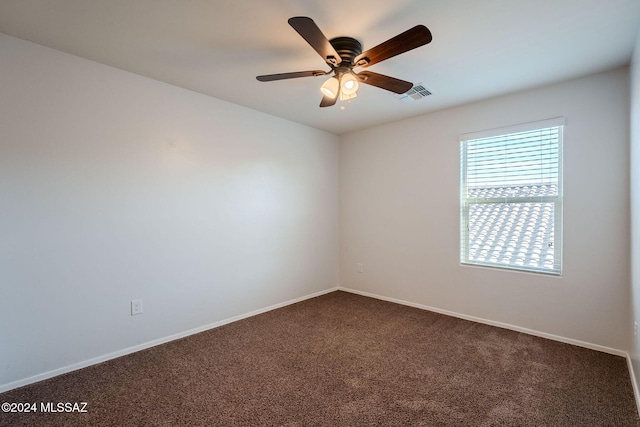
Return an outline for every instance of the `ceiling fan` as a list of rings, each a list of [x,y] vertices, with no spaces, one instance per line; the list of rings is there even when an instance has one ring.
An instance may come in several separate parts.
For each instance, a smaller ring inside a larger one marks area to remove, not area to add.
[[[319,107],[326,107],[333,106],[338,99],[347,100],[355,97],[360,83],[367,84],[400,94],[405,93],[413,87],[413,83],[370,71],[352,72],[355,67],[366,67],[429,43],[432,39],[431,32],[423,25],[418,25],[364,52],[361,43],[352,37],[338,37],[328,40],[312,19],[308,17],[291,17],[288,22],[309,44],[322,58],[331,67],[331,71],[315,70],[283,73],[257,76],[257,80],[264,82],[302,77],[319,76],[333,74],[321,87],[323,97]]]

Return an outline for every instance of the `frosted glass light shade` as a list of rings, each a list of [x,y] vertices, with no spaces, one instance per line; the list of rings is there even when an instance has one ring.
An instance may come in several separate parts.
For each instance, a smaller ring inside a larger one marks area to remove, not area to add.
[[[340,95],[340,101],[343,101],[352,99],[357,97],[357,93],[354,92],[354,93],[348,95],[343,92],[341,92]]]
[[[350,72],[344,74],[341,78],[341,90],[344,95],[351,95],[357,92],[359,88],[359,84],[357,78]]]
[[[339,82],[336,76],[330,78],[322,85],[320,89],[322,93],[326,96],[330,98],[334,98],[338,95],[339,89]]]

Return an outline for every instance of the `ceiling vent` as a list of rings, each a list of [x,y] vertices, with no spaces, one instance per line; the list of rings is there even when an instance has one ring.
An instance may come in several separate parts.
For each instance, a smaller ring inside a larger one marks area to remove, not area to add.
[[[401,94],[395,94],[396,97],[404,102],[412,102],[426,97],[432,95],[432,92],[428,89],[421,83],[417,83],[417,84],[413,86],[410,90],[405,93]]]

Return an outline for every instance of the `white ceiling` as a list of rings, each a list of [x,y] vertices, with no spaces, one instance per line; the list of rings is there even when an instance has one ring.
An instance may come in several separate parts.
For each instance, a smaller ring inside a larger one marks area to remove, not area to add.
[[[640,23],[640,0],[253,0],[1,0],[0,5],[0,32],[314,127],[338,134],[506,93],[564,80],[625,65],[629,62]],[[292,16],[311,16],[327,37],[348,36],[358,39],[366,50],[418,24],[425,24],[433,34],[432,43],[370,67],[369,70],[417,83],[421,82],[433,92],[432,96],[410,103],[401,102],[392,93],[362,84],[358,98],[343,111],[337,107],[318,108],[321,97],[319,87],[326,78],[312,77],[262,83],[255,80],[255,75],[328,68],[322,59],[286,22]]]

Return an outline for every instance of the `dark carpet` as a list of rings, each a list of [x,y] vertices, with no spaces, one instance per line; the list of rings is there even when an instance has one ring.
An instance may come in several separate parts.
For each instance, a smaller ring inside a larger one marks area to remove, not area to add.
[[[640,426],[625,358],[344,292],[334,292],[136,353],[1,394],[0,402],[36,402],[40,411],[40,402],[87,402],[86,413],[0,413],[0,426],[103,426],[469,426]]]

